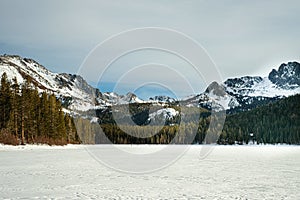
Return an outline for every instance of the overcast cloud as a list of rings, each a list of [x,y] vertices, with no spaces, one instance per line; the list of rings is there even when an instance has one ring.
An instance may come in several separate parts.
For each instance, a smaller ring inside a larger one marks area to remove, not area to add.
[[[67,0],[63,1],[55,0],[48,1],[30,0],[25,1],[9,0],[0,0],[0,54],[18,54],[25,57],[30,57],[38,61],[52,71],[59,72],[77,73],[84,59],[95,46],[110,36],[129,29],[144,27],[163,27],[173,29],[186,34],[194,39],[204,47],[220,70],[223,79],[245,75],[267,75],[270,70],[277,67],[283,62],[300,60],[300,14],[299,10],[300,2],[296,0],[278,1],[274,0],[270,1],[265,0],[247,1],[234,0],[220,1],[215,0],[175,1],[97,1],[81,1]],[[85,78],[91,83],[95,82],[85,73]]]

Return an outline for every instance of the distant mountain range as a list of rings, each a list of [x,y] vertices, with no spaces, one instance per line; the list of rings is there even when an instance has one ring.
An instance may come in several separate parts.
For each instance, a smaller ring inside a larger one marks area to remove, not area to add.
[[[214,104],[217,109],[225,109],[229,112],[236,112],[249,110],[263,104],[287,97],[296,94],[300,94],[300,64],[297,62],[288,62],[280,65],[278,69],[274,69],[269,73],[268,77],[253,76],[246,76],[238,78],[232,78],[228,79],[222,83],[212,82],[203,93],[198,94],[194,94],[182,100],[177,100],[173,98],[165,96],[157,96],[153,97],[148,100],[142,100],[133,93],[129,93],[125,95],[120,95],[115,93],[101,92],[97,89],[89,85],[81,76],[63,73],[54,73],[50,71],[43,66],[32,59],[24,58],[14,55],[2,55],[0,58],[0,75],[6,72],[10,80],[15,76],[19,83],[23,83],[26,78],[30,77],[34,85],[38,88],[40,92],[45,91],[49,93],[54,93],[62,102],[65,107],[70,110],[76,112],[84,112],[89,110],[104,109],[110,106],[123,104],[134,103],[171,104],[178,103],[190,107],[203,107],[210,110]]]
[[[184,101],[187,106],[200,106],[211,109],[213,100],[221,108],[225,109],[229,112],[242,111],[249,110],[263,104],[267,103],[293,95],[300,93],[300,64],[297,62],[289,62],[286,64],[281,64],[278,70],[273,69],[270,73],[268,77],[253,76],[246,76],[238,78],[230,78],[221,84],[214,82],[209,85],[205,92],[201,93]]]

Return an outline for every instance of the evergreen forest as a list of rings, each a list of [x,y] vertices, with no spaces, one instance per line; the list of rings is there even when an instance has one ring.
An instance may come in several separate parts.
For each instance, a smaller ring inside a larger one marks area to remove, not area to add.
[[[81,143],[77,133],[73,118],[70,115],[63,112],[63,108],[60,101],[53,94],[49,95],[45,92],[39,94],[38,89],[34,87],[29,77],[25,80],[23,84],[19,84],[16,78],[13,79],[12,83],[8,81],[6,73],[3,74],[1,78],[0,97],[0,143],[15,145],[22,144],[39,144],[60,145],[64,145],[70,143]]]

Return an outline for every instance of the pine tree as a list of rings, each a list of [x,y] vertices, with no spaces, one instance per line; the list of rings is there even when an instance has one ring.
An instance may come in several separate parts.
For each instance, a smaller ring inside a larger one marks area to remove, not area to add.
[[[1,112],[0,117],[0,129],[7,128],[7,123],[9,119],[10,115],[11,107],[11,93],[10,84],[7,78],[7,74],[4,72],[2,75],[1,79],[0,96],[0,108]]]
[[[61,142],[64,143],[68,142],[67,141],[67,136],[66,125],[64,119],[64,113],[63,113],[61,104],[57,99],[56,103],[57,113],[57,131],[61,138]]]
[[[29,112],[29,121],[28,126],[29,124],[28,131],[28,135],[33,144],[35,141],[38,135],[38,129],[39,123],[38,125],[39,111],[40,111],[39,106],[39,99],[40,99],[37,88],[34,89],[31,89],[29,94],[30,96],[30,100],[28,110],[29,108],[28,114]]]
[[[31,112],[30,107],[30,101],[29,101],[31,97],[30,92],[30,80],[28,79],[26,79],[24,84],[22,85],[21,94],[20,108],[21,112],[21,143],[23,146],[26,142],[26,139],[28,139],[28,131],[31,124],[30,117]]]
[[[9,130],[16,136],[18,136],[18,130],[19,123],[18,125],[19,119],[19,114],[20,116],[19,109],[20,91],[19,85],[15,76],[13,79],[12,89],[11,102],[11,108],[10,121],[10,125]]]
[[[40,105],[39,107],[40,111],[38,119],[39,123],[39,134],[41,138],[47,139],[48,137],[48,131],[50,127],[50,113],[49,109],[50,109],[49,105],[48,96],[46,93],[47,92],[43,92],[41,97],[40,100]]]
[[[58,112],[56,104],[56,98],[53,93],[52,95],[49,96],[49,108],[50,113],[49,114],[50,120],[49,122],[50,126],[48,132],[49,130],[49,136],[54,139],[58,139],[58,134],[59,136],[58,129]]]

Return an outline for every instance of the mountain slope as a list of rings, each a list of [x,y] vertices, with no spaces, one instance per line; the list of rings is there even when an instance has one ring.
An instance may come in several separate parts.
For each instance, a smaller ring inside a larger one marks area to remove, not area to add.
[[[14,77],[16,77],[18,82],[22,84],[26,78],[30,78],[31,82],[37,87],[40,92],[45,91],[49,93],[54,93],[69,109],[82,111],[87,110],[93,107],[96,103],[96,99],[100,94],[98,90],[90,86],[81,76],[62,73],[60,74],[51,72],[41,65],[35,61],[31,59],[23,58],[19,56],[11,56],[5,55],[0,57],[0,73],[6,72],[10,80]]]
[[[224,109],[229,111],[242,111],[251,109],[263,104],[275,101],[279,99],[300,93],[300,64],[296,62],[290,62],[286,64],[281,64],[278,70],[273,69],[269,74],[269,76],[264,78],[257,76],[252,77],[250,76],[246,76],[238,78],[233,78],[227,79],[224,83],[220,84],[213,82],[204,93],[202,93],[184,101],[187,106],[200,106],[211,109],[213,101],[218,111],[219,110]]]

